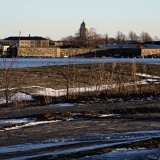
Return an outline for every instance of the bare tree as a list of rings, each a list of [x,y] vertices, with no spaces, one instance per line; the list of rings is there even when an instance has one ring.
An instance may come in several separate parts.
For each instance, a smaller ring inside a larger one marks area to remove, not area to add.
[[[97,36],[96,29],[94,28],[90,28],[88,32],[88,46],[92,47],[95,46],[95,42],[97,38]]]
[[[68,44],[67,39],[66,41],[66,37],[63,37],[59,40],[62,41],[64,46],[67,46]]]
[[[139,37],[137,36],[135,32],[131,31],[130,31],[128,35],[128,37],[129,41],[134,42],[138,42]]]
[[[103,41],[101,35],[99,35],[96,33],[96,29],[95,28],[91,28],[88,30],[88,34],[87,37],[81,37],[80,34],[80,29],[79,31],[75,33],[76,39],[76,44],[78,42],[80,47],[94,47],[98,44],[100,39],[102,40],[103,43]]]
[[[118,31],[116,37],[117,43],[119,44],[122,43],[120,44],[125,44],[126,42],[126,37],[122,32]]]
[[[64,46],[69,47],[75,47],[75,37],[71,35],[70,36],[64,37],[60,40],[63,41]]]
[[[0,82],[1,80],[0,85],[1,91],[3,91],[4,95],[6,101],[5,102],[7,106],[9,104],[11,100],[17,100],[15,96],[14,99],[13,98],[13,95],[19,91],[21,87],[21,86],[24,82],[25,78],[26,80],[26,75],[25,77],[24,73],[21,73],[17,71],[17,67],[16,69],[14,68],[16,64],[15,58],[8,59],[5,57],[4,57],[0,65]]]
[[[75,32],[75,37],[78,37],[79,39],[80,35],[80,28],[79,30]]]
[[[109,35],[106,33],[104,36],[105,45],[106,44],[110,43],[109,42]]]
[[[149,33],[145,32],[142,32],[140,35],[140,41],[144,43],[147,42],[152,42],[153,40],[151,36],[150,37]]]
[[[81,36],[80,32],[80,28],[75,34],[75,38],[74,36],[75,40],[75,45],[81,47],[87,47],[88,37],[89,36],[85,37],[87,36]]]
[[[67,37],[66,38],[66,39],[71,46],[74,46],[75,38],[71,35]]]
[[[158,36],[154,36],[154,41],[160,41],[160,38]]]
[[[117,42],[117,40],[115,38],[111,37],[107,40],[110,42],[107,43],[112,44],[118,43]]]
[[[72,86],[76,87],[74,85],[76,81],[76,76],[75,65],[73,65],[73,68],[68,62],[68,65],[63,68],[59,68],[58,66],[54,66],[56,67],[56,72],[61,75],[65,82],[65,84],[64,84],[66,87],[66,98],[69,99],[69,88]]]

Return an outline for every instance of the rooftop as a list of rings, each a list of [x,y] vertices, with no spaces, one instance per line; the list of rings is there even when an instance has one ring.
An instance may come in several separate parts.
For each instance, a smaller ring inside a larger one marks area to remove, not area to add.
[[[3,40],[20,40],[18,39],[23,40],[47,40],[47,39],[42,37],[36,36],[30,37],[32,36],[19,36],[21,37],[17,36],[12,36],[14,37],[10,36],[12,37],[8,37]]]
[[[137,44],[108,44],[104,45],[98,45],[99,48],[113,49],[124,48],[138,48],[139,45]],[[150,48],[160,48],[160,45],[152,44],[145,44],[141,45],[144,46],[144,47],[149,49]]]
[[[80,27],[83,28],[87,28],[86,23],[84,21],[82,22]]]

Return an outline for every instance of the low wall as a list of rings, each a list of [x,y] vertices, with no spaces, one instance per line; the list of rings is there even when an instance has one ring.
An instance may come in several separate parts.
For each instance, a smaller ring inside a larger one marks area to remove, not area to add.
[[[61,57],[62,57],[66,56],[64,55],[72,57],[79,55],[84,55],[88,53],[95,52],[99,51],[97,50],[101,50],[103,49],[93,48],[68,48],[66,49],[60,49],[60,53]]]
[[[143,57],[151,55],[157,55],[158,56],[159,55],[160,57],[160,49],[141,49],[141,56]]]
[[[58,48],[18,48],[18,57],[60,57],[60,49]]]
[[[125,57],[134,57],[139,56],[143,57],[151,55],[160,55],[160,49],[141,49],[137,48],[129,49],[122,49],[124,48],[118,49],[108,49],[90,48],[69,48],[65,49],[55,48],[18,48],[18,57],[61,57],[68,56],[73,57],[78,55],[81,56],[88,57],[92,57],[113,56],[116,54],[120,54],[120,56]]]
[[[18,57],[61,57],[68,56],[73,57],[77,55],[81,55],[92,52],[97,52],[95,51],[100,50],[102,49],[90,48],[92,49],[83,48],[85,49],[81,48],[69,48],[65,49],[55,48],[18,48]]]

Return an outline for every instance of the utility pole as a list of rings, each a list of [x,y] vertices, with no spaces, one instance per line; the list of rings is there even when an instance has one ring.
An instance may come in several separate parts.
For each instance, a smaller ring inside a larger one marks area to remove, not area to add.
[[[19,42],[18,47],[20,47],[20,39],[21,31],[20,29],[19,36]]]

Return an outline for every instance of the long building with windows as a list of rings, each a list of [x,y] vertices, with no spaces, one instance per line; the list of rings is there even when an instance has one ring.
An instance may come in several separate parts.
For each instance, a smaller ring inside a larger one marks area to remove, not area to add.
[[[15,37],[9,37],[4,39],[4,43],[9,45],[11,46],[26,47],[49,47],[49,39],[43,38],[44,37],[34,36],[30,36],[30,34],[27,38],[27,36],[23,36],[17,37],[19,36]]]

